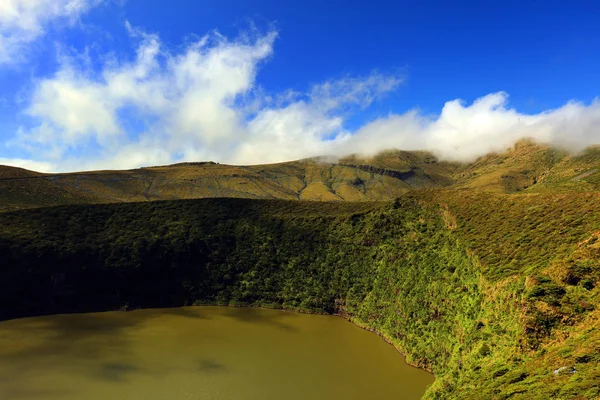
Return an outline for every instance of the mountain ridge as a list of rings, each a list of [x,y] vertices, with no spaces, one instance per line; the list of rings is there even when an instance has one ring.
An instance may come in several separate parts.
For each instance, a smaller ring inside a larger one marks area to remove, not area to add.
[[[519,193],[543,191],[597,191],[600,187],[600,147],[591,147],[578,155],[523,139],[506,152],[488,154],[468,163],[441,161],[432,153],[424,151],[389,150],[370,157],[355,155],[339,158],[335,163],[329,158],[318,157],[281,163],[244,166],[221,164],[210,161],[177,163],[171,165],[146,167],[128,170],[109,170],[46,174],[14,167],[0,166],[0,211],[68,204],[89,204],[222,197],[331,201],[382,201],[391,200],[413,189],[446,188],[461,190],[480,190],[501,193]]]

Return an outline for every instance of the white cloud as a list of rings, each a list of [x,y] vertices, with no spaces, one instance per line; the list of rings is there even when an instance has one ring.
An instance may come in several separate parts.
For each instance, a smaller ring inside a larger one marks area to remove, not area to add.
[[[56,166],[50,163],[46,162],[35,161],[26,159],[12,158],[0,158],[0,165],[5,165],[17,167],[40,172],[52,172],[56,170]]]
[[[590,105],[574,102],[570,102],[560,108],[532,115],[519,113],[514,109],[508,108],[508,95],[502,91],[481,97],[469,106],[458,100],[448,101],[444,106],[440,115],[432,118],[423,116],[414,110],[402,115],[392,115],[367,124],[351,137],[346,145],[349,151],[357,151],[362,143],[367,143],[363,151],[371,154],[391,147],[411,150],[424,149],[432,150],[444,159],[452,160],[467,161],[493,151],[502,151],[522,138],[530,138],[540,142],[549,143],[578,151],[592,144],[600,143],[600,101],[596,99]]]
[[[310,92],[310,97],[313,103],[325,110],[335,110],[346,104],[355,104],[365,108],[382,95],[393,90],[402,83],[402,78],[394,76],[383,76],[380,74],[374,73],[365,78],[345,78],[313,86]]]
[[[140,41],[133,61],[113,61],[104,65],[100,74],[92,74],[67,58],[56,74],[37,83],[26,113],[39,123],[21,131],[16,142],[68,169],[82,162],[79,168],[118,167],[132,167],[185,160],[212,159],[228,162],[252,163],[282,161],[306,155],[318,154],[324,140],[341,135],[343,118],[336,114],[352,107],[365,107],[384,93],[398,87],[400,78],[375,73],[363,78],[345,78],[313,86],[307,93],[289,92],[271,97],[266,95],[255,82],[260,63],[271,56],[277,32],[247,35],[232,41],[217,33],[212,33],[191,44],[179,54],[174,54],[163,48],[158,37],[138,31],[127,25],[132,38]],[[132,117],[146,122],[143,131],[128,135],[124,127]],[[97,145],[95,157],[69,161],[68,155]]]
[[[0,64],[22,60],[25,47],[44,34],[49,24],[54,21],[72,23],[91,8],[96,6],[105,0],[1,0],[0,5]]]
[[[500,92],[487,95],[468,105],[459,100],[448,101],[437,116],[424,115],[417,110],[388,115],[368,123],[355,131],[349,131],[345,126],[347,118],[401,85],[403,78],[375,72],[365,77],[347,77],[314,85],[304,92],[290,89],[282,93],[268,94],[256,82],[260,65],[272,56],[277,32],[260,33],[253,32],[232,41],[214,31],[175,54],[164,47],[158,36],[141,32],[127,25],[133,40],[139,42],[134,60],[113,59],[95,73],[67,58],[55,75],[38,81],[26,111],[36,123],[22,130],[14,141],[34,155],[61,170],[75,170],[99,168],[129,168],[183,161],[209,160],[242,164],[278,162],[320,155],[372,154],[388,148],[430,149],[446,159],[467,160],[491,151],[502,150],[523,137],[579,148],[600,141],[600,100],[589,105],[571,102],[560,108],[533,115],[523,114],[508,107],[508,94]]]
[[[101,143],[105,137],[120,134],[121,130],[117,122],[115,113],[117,106],[111,99],[106,97],[105,89],[101,86],[75,76],[70,70],[60,72],[54,79],[42,81],[35,92],[31,105],[26,112],[33,117],[38,117],[46,123],[42,127],[50,125],[59,133],[61,141],[69,145],[75,145],[82,140],[93,134]],[[36,129],[37,139],[41,144],[56,140],[56,135],[40,135],[40,131]]]

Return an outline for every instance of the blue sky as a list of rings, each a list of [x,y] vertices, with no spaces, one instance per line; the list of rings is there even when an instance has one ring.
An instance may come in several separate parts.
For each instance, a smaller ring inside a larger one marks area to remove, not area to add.
[[[600,4],[594,1],[410,1],[398,2],[223,0],[217,1],[101,0],[4,0],[0,8],[0,163],[52,171],[98,168],[125,168],[203,159],[236,163],[275,162],[322,154],[373,153],[388,148],[427,148],[448,159],[467,159],[505,147],[524,136],[576,148],[600,142],[600,105],[596,99],[600,89]]]

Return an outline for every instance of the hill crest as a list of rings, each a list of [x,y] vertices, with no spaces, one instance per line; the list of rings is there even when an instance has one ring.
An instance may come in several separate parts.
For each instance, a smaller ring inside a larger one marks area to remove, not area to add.
[[[128,170],[113,170],[47,174],[14,167],[0,166],[0,211],[68,204],[111,203],[219,197],[328,201],[365,201],[390,200],[412,190],[441,188],[508,193],[596,191],[600,188],[600,146],[591,147],[578,155],[527,140],[522,140],[505,152],[488,154],[468,163],[441,161],[432,152],[388,150],[371,157],[352,155],[334,160],[329,157],[318,157],[282,163],[244,166],[221,164],[210,161],[181,163]]]

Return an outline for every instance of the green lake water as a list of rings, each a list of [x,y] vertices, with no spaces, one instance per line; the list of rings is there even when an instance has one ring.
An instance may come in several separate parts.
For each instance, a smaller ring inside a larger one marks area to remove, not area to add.
[[[211,307],[180,308],[47,316],[0,322],[0,400],[40,399],[45,400],[275,400],[359,399],[364,400],[393,399],[404,400],[419,399],[433,379],[433,375],[407,365],[401,354],[375,334],[361,329],[338,317],[302,314],[264,309]]]

